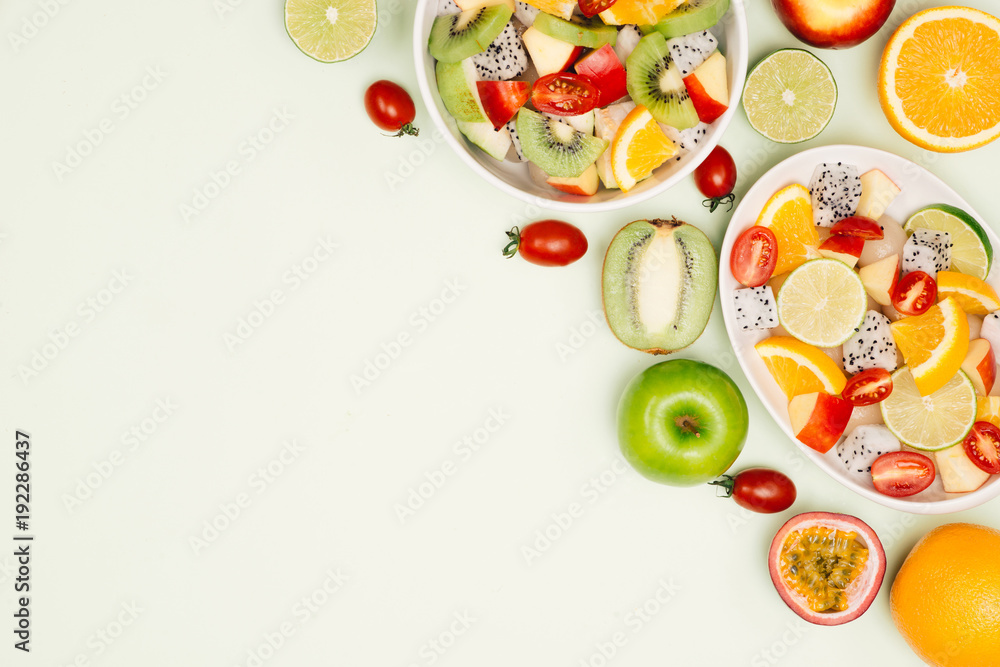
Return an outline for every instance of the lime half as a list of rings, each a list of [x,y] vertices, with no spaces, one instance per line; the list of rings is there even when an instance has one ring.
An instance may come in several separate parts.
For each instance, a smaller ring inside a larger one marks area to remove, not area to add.
[[[942,388],[926,396],[920,395],[909,368],[905,366],[892,374],[893,388],[889,396],[879,404],[884,422],[893,434],[904,444],[917,449],[928,451],[942,450],[961,442],[966,436],[976,420],[977,406],[975,391],[971,382],[964,372],[960,371]]]
[[[908,235],[921,228],[949,233],[952,246],[951,250],[952,268],[956,271],[982,279],[987,277],[992,263],[993,249],[984,229],[977,221],[964,211],[958,208],[943,204],[938,204],[919,210],[905,223],[904,228]]]
[[[815,137],[828,125],[834,113],[838,95],[836,83],[830,70],[824,63],[810,53],[800,49],[782,49],[771,54],[758,63],[748,75],[743,94],[743,105],[751,126],[766,138],[779,143],[798,143]]]
[[[374,35],[377,22],[376,0],[285,0],[285,24],[288,34],[299,49],[307,55],[321,62],[331,63],[349,59],[364,50]]]
[[[863,323],[867,310],[867,295],[861,279],[853,269],[843,262],[832,259],[817,259],[806,262],[790,273],[782,285],[776,299],[779,321],[789,334],[803,342],[819,347],[828,348],[840,345],[850,338]]]

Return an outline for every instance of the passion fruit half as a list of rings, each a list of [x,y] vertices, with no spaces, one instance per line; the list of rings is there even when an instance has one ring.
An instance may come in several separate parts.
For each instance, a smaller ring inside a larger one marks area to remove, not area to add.
[[[882,544],[872,528],[855,516],[822,512],[812,512],[797,515],[784,524],[773,539],[769,553],[769,571],[774,586],[787,606],[805,620],[816,625],[833,626],[850,622],[865,613],[877,596],[885,574],[886,560]]]

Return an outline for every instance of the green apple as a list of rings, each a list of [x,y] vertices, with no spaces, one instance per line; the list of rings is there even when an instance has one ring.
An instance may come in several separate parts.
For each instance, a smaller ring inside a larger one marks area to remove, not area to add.
[[[674,359],[656,364],[634,377],[627,386],[618,406],[618,437],[622,454],[636,470],[651,480],[674,486],[692,486],[707,482],[728,471],[742,450],[748,433],[748,409],[742,393],[729,376],[714,366],[689,359]]]

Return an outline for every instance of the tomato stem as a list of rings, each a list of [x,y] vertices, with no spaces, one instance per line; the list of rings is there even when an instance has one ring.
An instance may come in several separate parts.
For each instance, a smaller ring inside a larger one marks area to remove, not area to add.
[[[503,257],[510,258],[516,255],[520,242],[520,234],[518,226],[514,226],[511,230],[506,232],[510,242],[503,248]]]
[[[388,135],[386,136],[400,137],[405,135],[414,136],[418,136],[420,130],[411,123],[407,123],[401,127],[397,133],[393,135]]]
[[[722,475],[721,479],[709,482],[709,485],[715,485],[725,489],[725,495],[720,497],[728,498],[732,496],[734,484],[734,480],[733,476],[727,475]]]
[[[735,196],[732,192],[724,196],[705,199],[702,206],[709,207],[710,213],[714,213],[716,209],[723,205],[728,204],[727,212],[731,211],[735,200]]]

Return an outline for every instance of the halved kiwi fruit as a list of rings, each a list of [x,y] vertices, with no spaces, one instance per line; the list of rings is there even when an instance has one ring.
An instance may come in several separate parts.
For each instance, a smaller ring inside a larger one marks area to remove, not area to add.
[[[575,15],[569,20],[564,20],[543,12],[537,16],[533,25],[539,31],[549,36],[575,46],[597,49],[606,44],[615,45],[617,37],[617,30],[616,26],[606,24],[601,20],[595,17],[589,19],[582,16]]]
[[[626,61],[627,81],[627,90],[635,103],[646,107],[657,121],[680,130],[691,128],[698,124],[699,118],[680,73],[670,54],[665,38],[657,31],[642,38]]]
[[[640,26],[640,30],[645,34],[655,31],[661,34],[668,39],[706,30],[711,28],[719,22],[728,10],[730,5],[730,0],[689,0],[668,14],[656,24],[652,26]]]
[[[687,347],[700,336],[709,321],[716,295],[718,270],[716,254],[710,241],[700,229],[674,218],[635,221],[621,229],[612,240],[605,258],[602,277],[604,310],[609,326],[618,339],[629,347],[653,354],[665,354]]]
[[[610,146],[608,141],[577,131],[569,125],[522,107],[518,112],[516,129],[520,140],[522,152],[526,158],[550,176],[572,178],[581,175]]]
[[[484,51],[504,29],[513,13],[507,4],[500,4],[437,17],[431,27],[428,46],[430,54],[439,62],[454,63]]]

